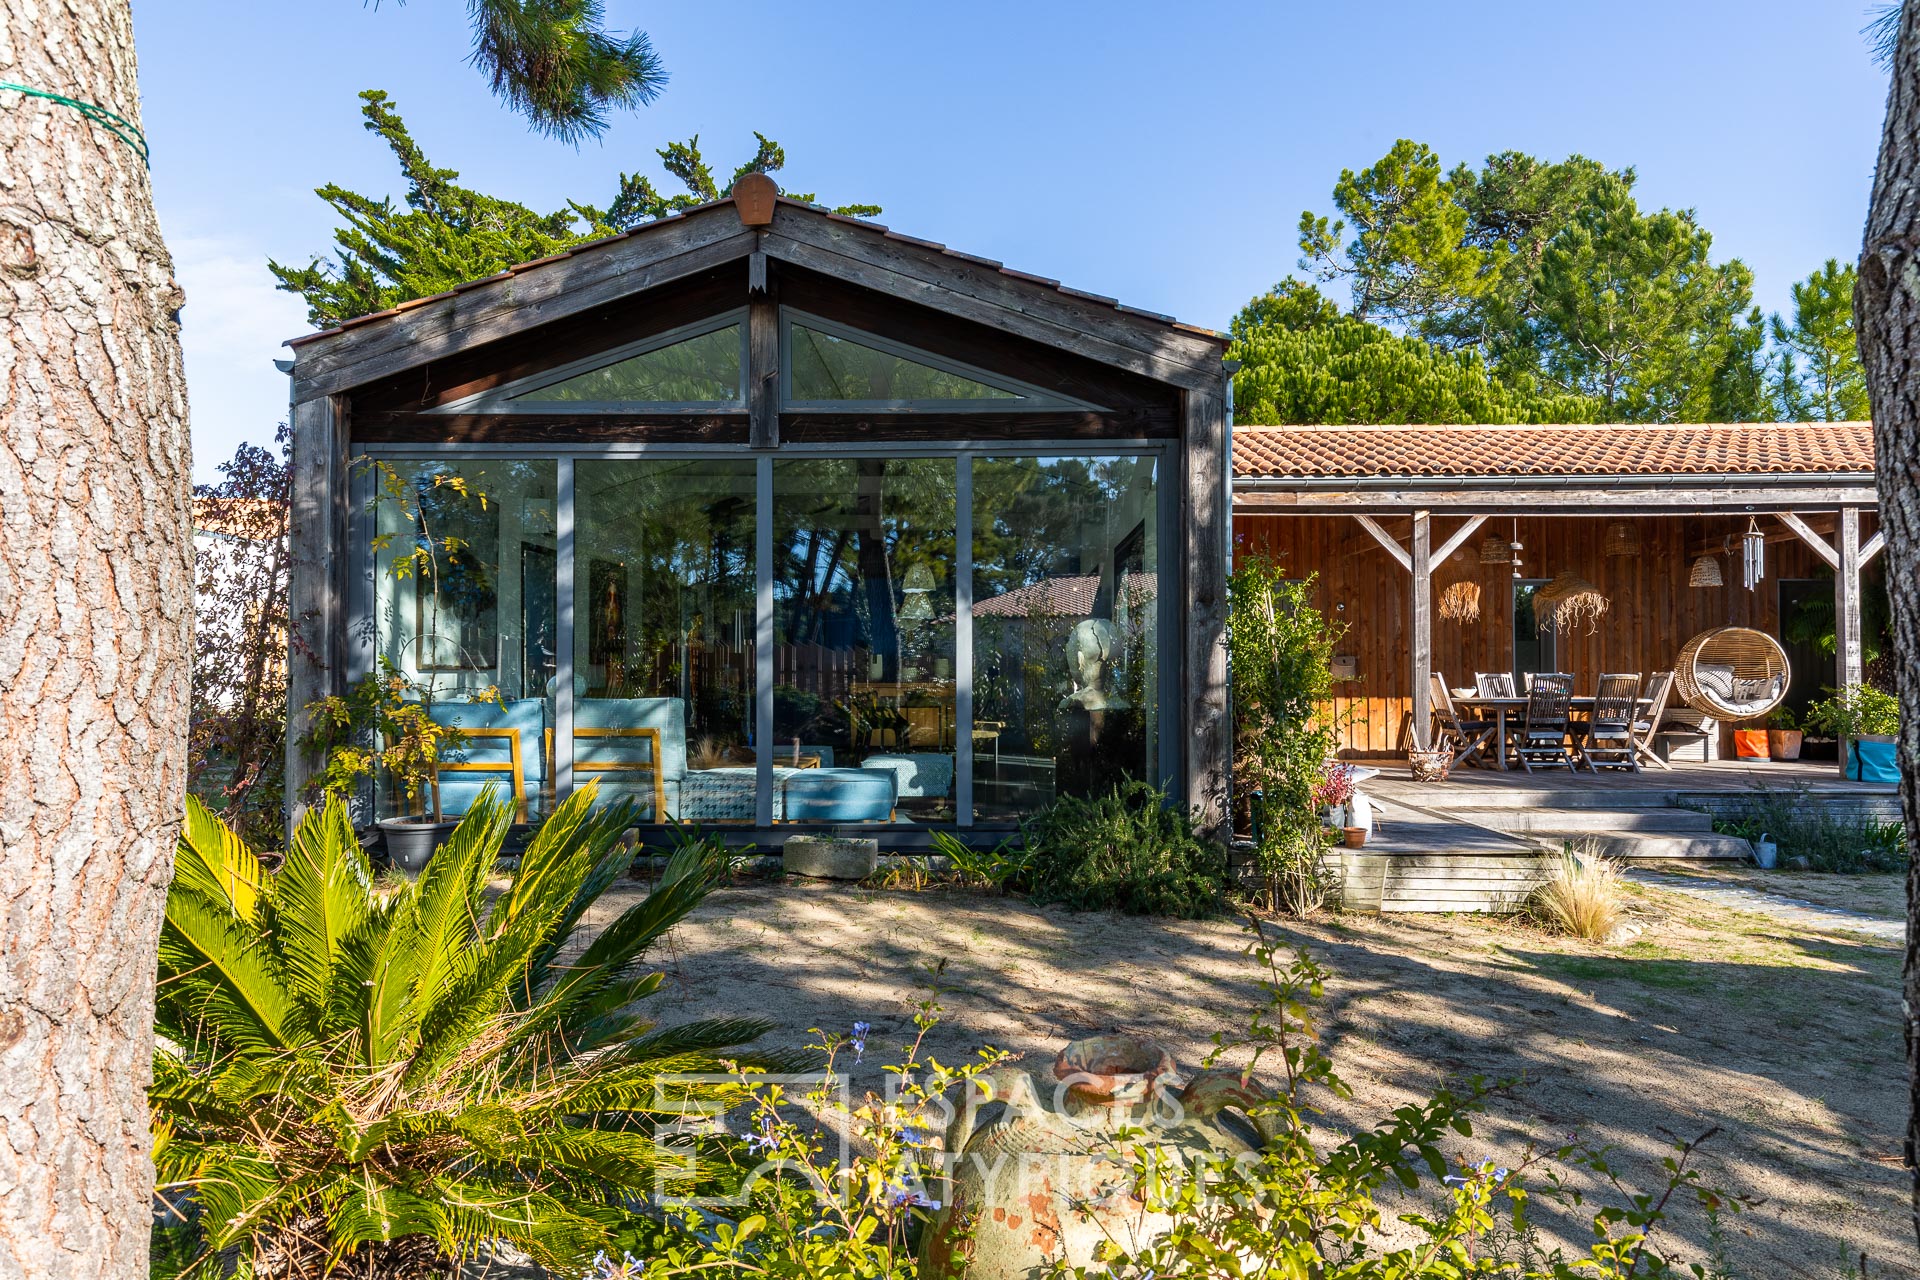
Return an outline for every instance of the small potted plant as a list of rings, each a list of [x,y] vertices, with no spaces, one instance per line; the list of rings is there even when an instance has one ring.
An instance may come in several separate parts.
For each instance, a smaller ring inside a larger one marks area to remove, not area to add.
[[[1776,761],[1791,761],[1799,759],[1803,740],[1803,734],[1791,709],[1783,706],[1774,711],[1768,718],[1767,738],[1769,759]]]
[[[308,705],[312,725],[307,737],[309,747],[322,753],[325,763],[318,781],[321,792],[347,799],[357,788],[360,780],[384,768],[402,801],[401,814],[376,822],[385,835],[388,855],[396,869],[417,875],[458,822],[444,820],[434,782],[441,759],[464,746],[467,737],[456,727],[435,722],[421,690],[384,660],[380,673],[367,676],[344,695],[330,696]]]
[[[1324,767],[1320,780],[1314,786],[1314,804],[1322,813],[1324,825],[1337,829],[1345,829],[1353,792],[1353,771],[1351,766],[1330,760]]]
[[[1843,776],[1851,780],[1891,783],[1898,781],[1895,741],[1899,723],[1899,706],[1894,695],[1866,684],[1838,691],[1809,708],[1806,719],[1807,727],[1829,733],[1840,740],[1840,763]]]

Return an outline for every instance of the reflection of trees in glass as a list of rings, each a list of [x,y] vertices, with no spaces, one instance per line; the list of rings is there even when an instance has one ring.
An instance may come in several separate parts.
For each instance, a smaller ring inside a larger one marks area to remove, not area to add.
[[[435,673],[488,673],[497,684],[502,653],[499,602],[503,569],[502,522],[506,504],[516,504],[517,536],[508,565],[517,575],[521,545],[553,545],[553,461],[494,459],[449,462],[373,462],[376,532],[371,545],[393,587],[381,593],[384,604],[376,629],[390,659],[404,664],[409,656],[430,700],[447,695],[432,678]],[[473,694],[479,692],[456,680],[453,689]],[[411,655],[393,648],[405,636]],[[508,628],[517,633],[523,622],[515,619]]]
[[[512,397],[515,404],[644,402],[689,404],[739,401],[743,395],[741,375],[741,332],[738,325],[729,325]]]
[[[808,647],[845,655],[846,696],[839,692],[839,676],[806,676],[805,657],[796,678],[814,687],[776,689],[776,732],[782,736],[852,747],[877,739],[903,746],[911,705],[951,706],[951,700],[908,689],[856,690],[854,685],[951,683],[953,650],[955,462],[949,459],[786,459],[776,463],[775,570],[776,635],[780,644],[802,654]]]
[[[589,690],[596,697],[672,696],[686,699],[689,734],[744,740],[750,720],[750,661],[754,605],[753,463],[689,460],[581,464],[579,471],[583,507],[578,523],[582,559],[617,563],[626,569],[627,604],[616,641],[624,646],[619,684]]]
[[[791,327],[790,380],[793,399],[804,401],[1019,400],[1019,395],[956,373],[939,369],[835,335],[795,324]]]

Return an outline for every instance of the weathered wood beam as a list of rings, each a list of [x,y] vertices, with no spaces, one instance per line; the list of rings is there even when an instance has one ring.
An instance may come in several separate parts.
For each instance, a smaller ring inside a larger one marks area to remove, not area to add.
[[[1431,514],[1423,510],[1414,512],[1410,559],[1411,577],[1411,662],[1412,740],[1419,749],[1426,750],[1431,742],[1432,594]]]
[[[765,253],[757,249],[750,257],[749,277],[747,394],[749,415],[749,444],[753,449],[773,449],[779,445],[779,312],[776,282],[772,278]]]
[[[1365,514],[1355,513],[1354,518],[1377,542],[1389,552],[1402,569],[1411,570],[1413,566],[1411,557],[1406,549],[1390,534],[1374,520]]]
[[[345,571],[348,494],[346,403],[343,397],[323,397],[294,403],[291,413],[292,493],[289,536],[288,661],[288,710],[285,743],[285,789],[290,833],[301,813],[301,797],[314,772],[306,751],[299,745],[311,722],[306,706],[330,694],[343,692],[346,633]]]
[[[1863,568],[1884,550],[1886,545],[1884,531],[1878,531],[1860,547],[1860,564]]]
[[[755,244],[753,232],[742,230],[729,208],[668,225],[528,271],[490,278],[400,313],[296,344],[293,395],[302,400],[338,392],[489,342],[496,341],[695,274],[751,254]]]
[[[1444,542],[1434,553],[1432,558],[1435,563],[1443,563],[1464,544],[1466,540],[1482,526],[1489,517],[1485,515],[1472,516]]]
[[[1790,512],[1776,513],[1776,518],[1809,547],[1830,567],[1838,569],[1840,564],[1840,554],[1821,535],[1817,533],[1797,514]]]
[[[1211,392],[1189,391],[1184,398],[1182,561],[1187,613],[1183,629],[1183,722],[1176,730],[1185,743],[1185,801],[1196,813],[1199,828],[1224,842],[1229,831],[1232,747],[1226,645],[1226,533],[1229,510],[1223,479],[1226,462],[1225,372],[1219,369]]]
[[[986,266],[894,239],[870,238],[849,225],[794,218],[783,208],[764,244],[770,258],[820,272],[881,293],[967,319],[1191,391],[1206,392],[1217,385],[1224,346],[1149,320],[1136,325],[1125,314],[1053,289],[1039,289]]]
[[[1864,670],[1860,592],[1861,550],[1859,508],[1847,507],[1840,511],[1837,563],[1835,574],[1836,611],[1836,647],[1837,675],[1842,689],[1853,689],[1862,683]]]

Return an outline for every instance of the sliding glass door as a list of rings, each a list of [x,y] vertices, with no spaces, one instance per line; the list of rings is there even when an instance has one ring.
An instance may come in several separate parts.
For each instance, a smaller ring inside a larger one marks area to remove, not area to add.
[[[906,458],[777,458],[773,463],[773,764],[777,820],[843,822],[954,822],[956,814],[957,673],[955,664],[956,462],[952,457]]]

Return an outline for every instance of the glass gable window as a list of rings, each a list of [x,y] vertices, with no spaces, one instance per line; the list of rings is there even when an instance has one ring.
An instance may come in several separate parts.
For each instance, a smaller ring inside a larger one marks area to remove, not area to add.
[[[1024,818],[1060,795],[1087,795],[1106,790],[1125,777],[1158,781],[1158,659],[1159,570],[1155,456],[978,457],[973,462],[973,790],[976,818],[989,821]]]
[[[543,749],[557,656],[556,463],[551,460],[496,458],[446,462],[400,461],[375,463],[373,598],[377,660],[381,673],[402,681],[409,699],[424,703],[435,721],[461,729],[466,745],[447,755],[421,806],[426,808],[437,788],[441,812],[457,816],[488,785],[514,798],[524,816],[537,815],[550,797],[550,772]],[[382,814],[399,814],[405,801],[383,776],[377,801]]]
[[[717,404],[738,401],[742,382],[742,327],[731,325],[509,397],[509,404],[522,409],[542,404],[615,403]]]
[[[785,396],[787,407],[802,410],[863,409],[867,410],[972,412],[1092,409],[1090,404],[962,364],[805,313],[788,312],[783,325]]]
[[[746,332],[742,313],[733,312],[529,376],[429,409],[433,414],[664,412],[744,408],[745,401]]]

